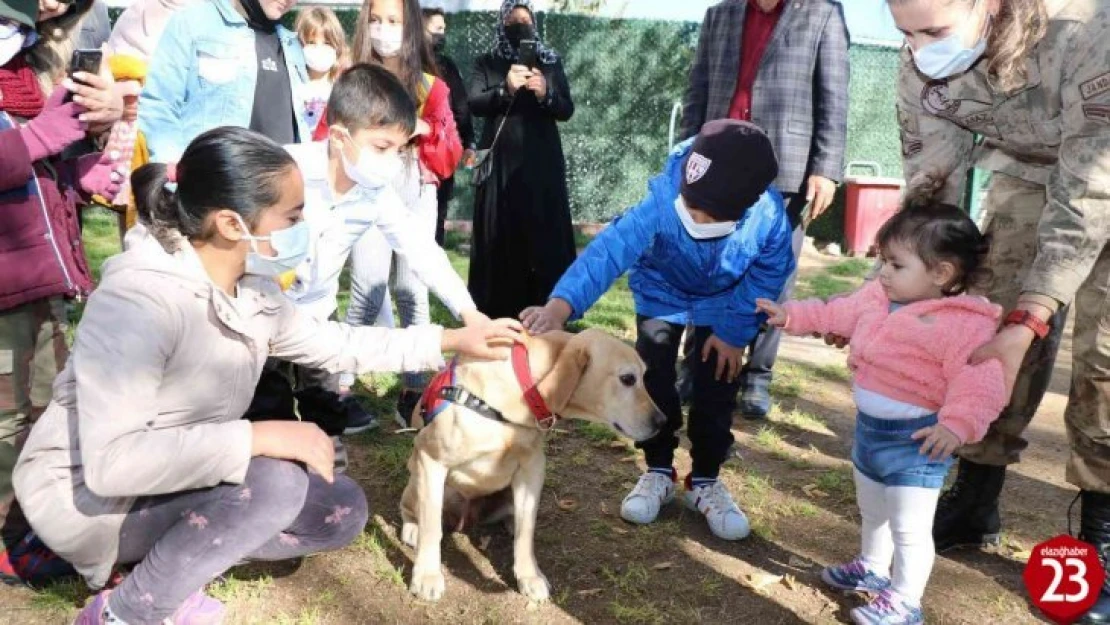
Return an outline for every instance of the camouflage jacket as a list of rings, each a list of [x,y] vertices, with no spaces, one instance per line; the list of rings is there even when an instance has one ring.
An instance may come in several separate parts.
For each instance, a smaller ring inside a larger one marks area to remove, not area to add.
[[[1027,63],[1028,79],[1026,85],[1008,93],[994,89],[987,78],[987,62],[980,62],[971,71],[948,80],[930,81],[917,72],[908,50],[902,52],[898,112],[906,177],[912,186],[918,173],[945,178],[944,200],[958,204],[970,166],[1007,174],[1046,186],[1047,202],[1038,233],[1038,252],[1023,290],[1049,296],[1063,303],[1069,302],[1098,259],[1110,232],[1110,4],[1102,0],[1049,0],[1050,19],[1045,37],[1035,47]]]

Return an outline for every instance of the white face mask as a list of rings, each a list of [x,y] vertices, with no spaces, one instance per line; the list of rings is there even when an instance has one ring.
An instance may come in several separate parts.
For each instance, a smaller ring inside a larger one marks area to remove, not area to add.
[[[704,240],[724,237],[733,233],[736,228],[736,221],[706,223],[702,224],[695,222],[692,216],[689,212],[681,195],[676,198],[674,206],[677,214],[684,228],[691,237],[697,240]]]
[[[23,49],[27,40],[27,36],[19,24],[7,21],[0,21],[0,66],[5,65]]]
[[[388,58],[397,56],[401,50],[403,39],[403,25],[391,24],[374,23],[370,25],[370,31],[371,43],[374,51],[384,58]]]
[[[392,183],[400,173],[403,163],[397,154],[383,154],[366,147],[359,147],[359,154],[357,162],[351,163],[340,149],[340,153],[345,173],[353,181],[360,186],[370,190],[380,189]],[[347,129],[340,128],[347,136],[348,140],[355,143]]]
[[[933,42],[913,52],[914,63],[922,73],[936,81],[967,72],[985,53],[991,24],[989,15],[983,34],[970,49],[963,45],[964,32],[956,32],[944,38]],[[972,14],[978,5],[979,0],[972,6]]]
[[[247,253],[245,270],[247,274],[266,277],[277,277],[297,268],[308,254],[310,239],[310,230],[307,222],[301,221],[288,228],[273,231],[267,236],[253,236],[240,216],[236,214],[237,219],[244,232],[243,238],[250,242],[251,251]],[[258,252],[258,241],[269,241],[275,252],[275,256],[265,256]]]
[[[324,44],[307,44],[303,48],[306,64],[310,70],[321,73],[330,71],[335,66],[337,59],[337,51],[332,46]]]

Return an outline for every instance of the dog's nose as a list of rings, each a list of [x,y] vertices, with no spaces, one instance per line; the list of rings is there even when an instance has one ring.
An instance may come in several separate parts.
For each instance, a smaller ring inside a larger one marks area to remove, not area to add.
[[[653,425],[658,429],[660,429],[666,424],[667,420],[666,416],[662,412],[657,410],[654,414],[652,418]]]

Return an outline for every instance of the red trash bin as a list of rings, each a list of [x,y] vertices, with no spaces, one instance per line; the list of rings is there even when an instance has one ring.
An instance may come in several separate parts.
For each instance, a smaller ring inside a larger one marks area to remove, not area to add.
[[[846,187],[845,226],[845,238],[848,255],[871,255],[874,251],[876,235],[883,224],[899,209],[904,183],[903,179],[882,177],[881,165],[873,162],[852,162],[847,165],[844,183]],[[874,175],[868,176],[854,176],[849,174],[855,168],[863,168],[870,169]]]

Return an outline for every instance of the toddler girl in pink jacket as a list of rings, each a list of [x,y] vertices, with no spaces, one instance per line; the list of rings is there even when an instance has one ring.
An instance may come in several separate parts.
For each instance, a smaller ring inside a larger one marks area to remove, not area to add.
[[[862,519],[861,555],[852,562],[824,569],[823,580],[839,589],[877,594],[875,601],[850,613],[855,623],[923,623],[920,601],[934,562],[931,528],[939,493],[958,446],[979,441],[1007,402],[1002,366],[994,359],[975,366],[968,364],[969,354],[994,337],[1001,309],[982,298],[964,294],[980,274],[988,242],[967,215],[955,206],[934,203],[907,207],[886,223],[877,236],[882,264],[879,276],[851,295],[830,301],[792,301],[782,305],[762,299],[756,305],[769,316],[768,322],[794,335],[834,334],[850,338],[849,366],[853,373],[853,394],[859,411],[852,452],[857,497]]]

